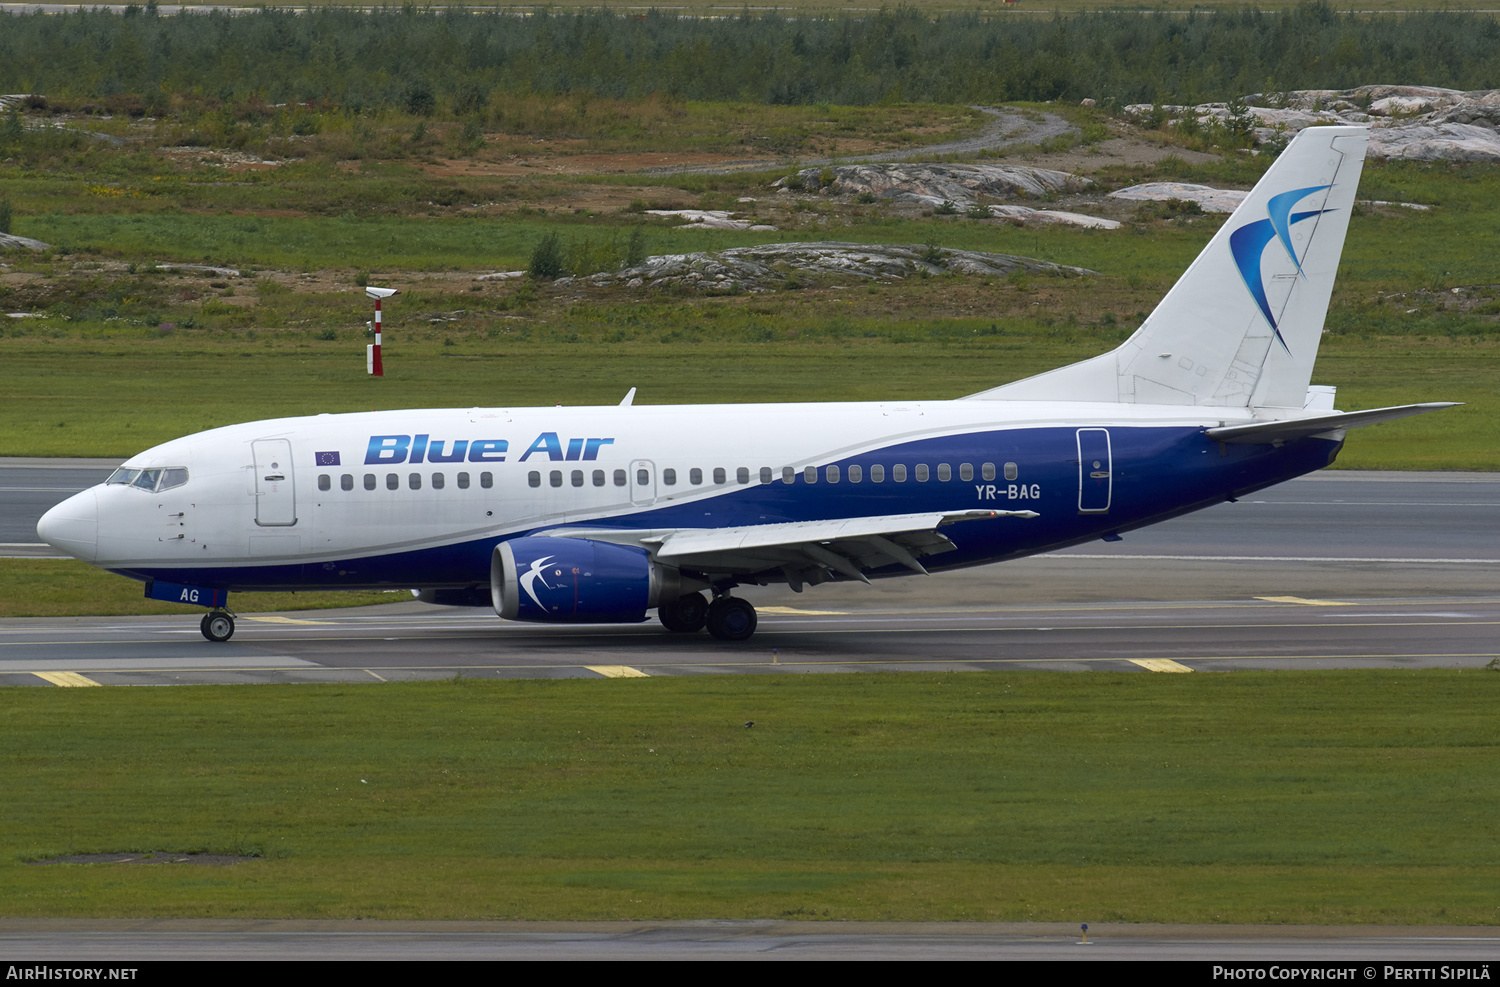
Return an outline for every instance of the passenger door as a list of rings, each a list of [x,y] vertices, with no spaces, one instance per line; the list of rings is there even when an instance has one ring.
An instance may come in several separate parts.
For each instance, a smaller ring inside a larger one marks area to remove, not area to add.
[[[284,439],[257,440],[252,443],[255,468],[256,521],[259,526],[289,526],[297,524],[292,453],[290,442]]]

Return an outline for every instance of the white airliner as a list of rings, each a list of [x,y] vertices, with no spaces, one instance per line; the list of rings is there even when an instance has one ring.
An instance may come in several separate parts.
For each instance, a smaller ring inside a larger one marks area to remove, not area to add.
[[[1243,495],[1333,463],[1349,428],[1451,406],[1431,403],[1347,413],[1333,411],[1333,387],[1308,386],[1368,141],[1363,127],[1317,127],[1299,134],[1141,327],[1119,348],[1083,362],[953,401],[632,407],[604,407],[393,411],[278,419],[219,428],[165,443],[133,457],[106,481],[49,510],[37,526],[41,539],[81,559],[146,583],[147,597],[204,605],[203,635],[220,642],[234,633],[227,594],[239,590],[410,588],[429,603],[492,607],[503,619],[560,623],[640,622],[653,607],[666,629],[742,641],[756,629],[756,611],[733,588],[784,582],[795,590],[829,581],[910,575],[1019,558],[1121,533]]]

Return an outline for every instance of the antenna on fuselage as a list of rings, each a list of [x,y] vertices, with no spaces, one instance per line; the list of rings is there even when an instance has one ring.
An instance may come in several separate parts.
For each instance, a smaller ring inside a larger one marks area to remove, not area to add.
[[[382,300],[400,293],[398,289],[368,286],[364,288],[367,297],[374,299],[376,304],[373,324],[374,342],[367,345],[367,374],[378,377],[383,376],[383,369],[381,352],[382,332],[382,320],[381,304]]]

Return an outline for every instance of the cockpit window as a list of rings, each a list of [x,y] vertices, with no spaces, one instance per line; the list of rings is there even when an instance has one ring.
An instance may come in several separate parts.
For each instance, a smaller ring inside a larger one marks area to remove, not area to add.
[[[146,469],[146,470],[121,468],[116,470],[105,482],[109,485],[128,485],[150,492],[162,491],[184,485],[188,480],[188,470],[184,468]]]

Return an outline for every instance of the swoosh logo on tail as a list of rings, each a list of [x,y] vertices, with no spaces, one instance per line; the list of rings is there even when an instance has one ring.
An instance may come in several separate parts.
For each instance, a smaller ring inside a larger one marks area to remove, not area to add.
[[[1292,242],[1291,226],[1317,216],[1328,210],[1314,210],[1294,213],[1290,210],[1300,200],[1311,194],[1328,189],[1332,185],[1321,185],[1288,191],[1272,197],[1267,204],[1268,218],[1246,224],[1229,235],[1231,252],[1243,281],[1281,346],[1290,356],[1290,350],[1280,331],[1265,291],[1263,269],[1263,252],[1272,239],[1278,239],[1302,277],[1302,266]]]

